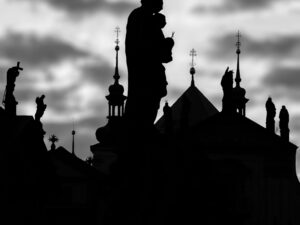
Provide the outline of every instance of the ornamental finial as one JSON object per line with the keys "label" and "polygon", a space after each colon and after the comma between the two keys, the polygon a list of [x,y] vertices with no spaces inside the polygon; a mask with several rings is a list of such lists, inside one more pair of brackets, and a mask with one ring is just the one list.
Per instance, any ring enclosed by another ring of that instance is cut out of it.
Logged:
{"label": "ornamental finial", "polygon": [[194,48],[190,51],[190,55],[192,58],[190,73],[192,77],[191,86],[195,86],[194,80],[194,76],[196,72],[195,67],[194,69],[195,64],[194,59],[197,55],[197,53],[195,49]]}

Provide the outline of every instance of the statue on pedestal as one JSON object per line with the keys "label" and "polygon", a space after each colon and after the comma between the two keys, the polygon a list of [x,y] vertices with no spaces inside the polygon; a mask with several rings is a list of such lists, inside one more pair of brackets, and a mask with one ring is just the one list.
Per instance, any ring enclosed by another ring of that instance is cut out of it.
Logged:
{"label": "statue on pedestal", "polygon": [[43,130],[43,126],[40,120],[44,113],[47,107],[47,106],[44,102],[45,95],[40,96],[42,97],[37,97],[36,100],[37,109],[35,115],[35,121],[36,121],[38,125],[41,130],[41,134],[42,132],[43,136],[46,132]]}
{"label": "statue on pedestal", "polygon": [[17,66],[10,68],[7,72],[7,83],[3,100],[3,105],[4,103],[6,113],[11,116],[16,116],[16,107],[18,103],[15,98],[13,92],[14,94],[15,84],[16,79],[19,75],[19,71],[21,71],[24,69],[20,67],[20,61],[19,63],[18,61]]}

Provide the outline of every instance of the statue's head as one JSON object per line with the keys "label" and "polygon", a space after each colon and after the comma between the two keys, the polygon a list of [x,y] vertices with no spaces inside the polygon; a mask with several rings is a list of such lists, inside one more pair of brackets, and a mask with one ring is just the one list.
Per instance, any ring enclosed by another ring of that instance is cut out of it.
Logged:
{"label": "statue's head", "polygon": [[146,7],[150,10],[152,11],[150,12],[156,13],[160,12],[163,8],[163,0],[141,0],[141,4],[145,7]]}

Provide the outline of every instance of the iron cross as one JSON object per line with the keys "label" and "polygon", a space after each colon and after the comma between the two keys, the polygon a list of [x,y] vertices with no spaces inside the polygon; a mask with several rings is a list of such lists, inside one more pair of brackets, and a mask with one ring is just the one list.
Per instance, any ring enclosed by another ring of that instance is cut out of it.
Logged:
{"label": "iron cross", "polygon": [[119,40],[119,35],[121,31],[118,25],[115,30],[116,34],[117,34],[117,38],[115,43],[118,45],[120,43]]}
{"label": "iron cross", "polygon": [[194,59],[197,55],[197,53],[195,49],[192,49],[190,52],[190,56],[192,57],[192,61],[191,66],[194,67],[195,66]]}
{"label": "iron cross", "polygon": [[238,35],[236,35],[238,39],[236,45],[238,48],[238,50],[241,46],[241,44],[240,40],[242,36],[239,30],[237,34]]}

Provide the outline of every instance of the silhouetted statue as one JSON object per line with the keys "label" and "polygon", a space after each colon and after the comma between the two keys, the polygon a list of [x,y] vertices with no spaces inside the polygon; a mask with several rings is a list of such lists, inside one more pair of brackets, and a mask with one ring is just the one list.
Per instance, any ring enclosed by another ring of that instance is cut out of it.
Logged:
{"label": "silhouetted statue", "polygon": [[[154,25],[155,31],[159,34],[156,36],[160,36],[160,39],[165,41],[162,42],[161,51],[162,61],[163,63],[167,63],[173,60],[172,55],[172,48],[173,48],[175,43],[173,39],[173,36],[165,38],[165,36],[162,30],[165,27],[166,23],[166,19],[164,15],[160,13],[156,13],[153,17],[154,17]],[[174,35],[174,33],[172,34]]]}
{"label": "silhouetted statue", "polygon": [[282,106],[279,116],[280,119],[279,124],[281,137],[285,139],[287,141],[289,141],[289,114],[285,106]]}
{"label": "silhouetted statue", "polygon": [[235,109],[239,114],[245,116],[246,114],[246,103],[250,100],[246,98],[245,99],[246,91],[245,89],[240,87],[241,86],[236,86],[238,87],[233,88],[233,98]]}
{"label": "silhouetted statue", "polygon": [[272,103],[272,99],[270,96],[267,101],[265,106],[266,106],[267,115],[266,120],[266,129],[273,133],[275,133],[275,120],[276,112],[276,108],[273,102]]}
{"label": "silhouetted statue", "polygon": [[167,51],[170,40],[165,38],[161,29],[164,25],[164,22],[162,23],[158,21],[162,16],[155,15],[163,9],[163,0],[141,0],[141,6],[133,11],[128,18],[126,40],[126,53],[128,72],[128,99],[126,104],[125,113],[126,118],[130,120],[131,126],[136,125],[137,127],[152,128],[160,105],[160,101],[162,97],[166,96],[167,92],[166,86],[167,86],[165,71],[163,64],[172,60],[172,56],[166,54]]}
{"label": "silhouetted statue", "polygon": [[45,105],[44,102],[45,95],[40,96],[42,97],[37,97],[36,100],[37,109],[35,115],[35,119],[36,121],[40,121],[40,120],[44,113],[47,107],[46,103]]}
{"label": "silhouetted statue", "polygon": [[44,101],[45,95],[40,96],[42,97],[37,97],[36,99],[36,103],[37,107],[35,115],[35,120],[37,123],[41,131],[41,132],[43,136],[46,132],[43,130],[43,126],[40,120],[44,113],[47,107],[47,106],[48,105],[44,104]]}
{"label": "silhouetted statue", "polygon": [[168,102],[166,102],[164,107],[163,109],[165,121],[165,133],[168,135],[172,135],[173,131],[173,121],[172,110],[170,106],[169,107]]}
{"label": "silhouetted statue", "polygon": [[231,114],[232,113],[234,112],[233,95],[233,71],[228,69],[230,68],[228,66],[223,76],[221,81],[221,85],[223,89],[223,97],[222,101],[223,105],[222,112]]}
{"label": "silhouetted statue", "polygon": [[24,69],[20,67],[20,61],[19,63],[18,61],[17,66],[8,69],[7,74],[7,83],[3,101],[3,103],[5,107],[5,111],[6,111],[8,115],[15,116],[16,116],[16,107],[18,103],[15,98],[13,92],[14,94],[15,84],[16,79],[19,75],[19,71]]}

